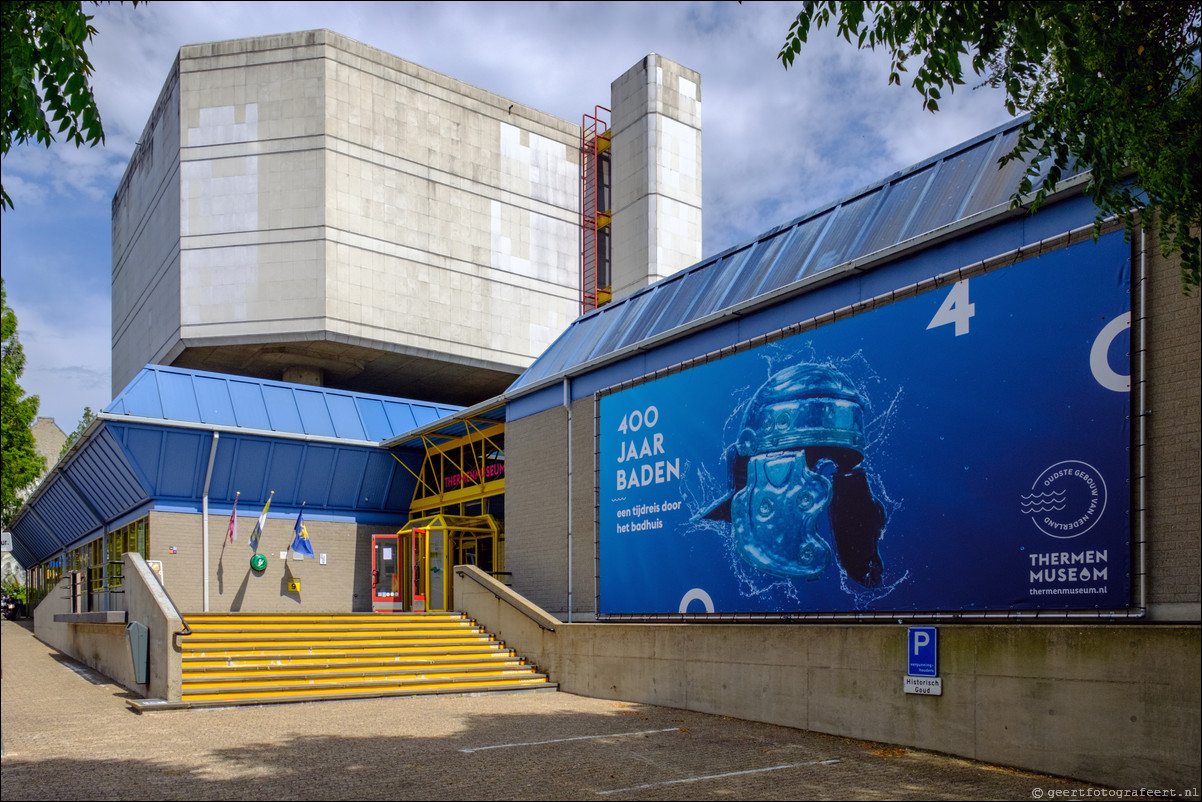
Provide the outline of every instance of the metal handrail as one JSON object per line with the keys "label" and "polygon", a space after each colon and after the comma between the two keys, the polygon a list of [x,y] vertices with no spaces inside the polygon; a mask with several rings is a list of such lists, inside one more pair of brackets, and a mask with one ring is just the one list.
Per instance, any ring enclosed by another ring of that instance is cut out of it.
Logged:
{"label": "metal handrail", "polygon": [[461,570],[456,570],[455,574],[461,578],[467,578],[473,580],[479,585],[492,593],[496,599],[504,601],[538,625],[541,629],[552,632],[555,632],[555,627],[546,625],[529,614],[529,612],[517,604],[511,599],[500,595],[496,590],[485,585],[479,578]]}

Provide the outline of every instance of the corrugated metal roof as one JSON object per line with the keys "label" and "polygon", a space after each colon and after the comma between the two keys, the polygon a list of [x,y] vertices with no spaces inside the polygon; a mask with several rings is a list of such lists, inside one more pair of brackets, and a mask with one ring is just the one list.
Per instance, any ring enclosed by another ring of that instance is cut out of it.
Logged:
{"label": "corrugated metal roof", "polygon": [[578,318],[506,391],[507,398],[516,398],[580,367],[618,351],[837,267],[930,234],[953,223],[1008,205],[1027,165],[1013,160],[1000,170],[997,161],[1013,147],[1023,120],[1017,120],[900,172],[883,181],[658,282],[634,294]]}
{"label": "corrugated metal roof", "polygon": [[272,432],[279,432],[351,440],[380,442],[458,412],[461,407],[221,374],[148,364],[104,411],[109,414]]}

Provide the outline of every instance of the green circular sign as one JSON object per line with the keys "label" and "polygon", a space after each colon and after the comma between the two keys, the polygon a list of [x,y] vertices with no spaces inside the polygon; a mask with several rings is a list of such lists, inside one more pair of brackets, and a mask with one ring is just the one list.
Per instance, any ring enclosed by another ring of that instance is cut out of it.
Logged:
{"label": "green circular sign", "polygon": [[253,570],[258,571],[263,571],[266,567],[267,563],[267,559],[264,555],[256,553],[251,557],[250,564]]}

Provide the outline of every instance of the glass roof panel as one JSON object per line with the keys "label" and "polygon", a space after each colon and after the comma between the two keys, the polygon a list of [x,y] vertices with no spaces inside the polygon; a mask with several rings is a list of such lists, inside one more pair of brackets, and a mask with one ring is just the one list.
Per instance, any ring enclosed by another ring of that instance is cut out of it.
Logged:
{"label": "glass roof panel", "polygon": [[759,288],[768,272],[773,266],[777,255],[781,250],[788,238],[787,231],[757,242],[750,251],[741,274],[737,278],[727,295],[723,299],[721,306],[728,307],[759,294]]}
{"label": "glass roof panel", "polygon": [[832,212],[828,211],[811,218],[777,235],[782,241],[782,250],[765,275],[757,291],[761,294],[777,289],[793,282],[801,277],[816,243],[832,218]]}
{"label": "glass roof panel", "polygon": [[934,230],[957,220],[970,192],[974,187],[985,163],[994,148],[994,139],[988,139],[949,157],[939,164],[937,174],[933,177],[931,186],[921,206],[916,212],[903,234],[906,239]]}
{"label": "glass roof panel", "polygon": [[817,245],[810,261],[804,270],[804,275],[812,275],[840,264],[852,257],[849,252],[861,237],[884,196],[883,191],[879,188],[841,205],[836,211],[834,219],[821,241]]}
{"label": "glass roof panel", "polygon": [[928,167],[911,175],[906,176],[896,181],[889,187],[876,219],[857,249],[860,255],[866,255],[889,247],[901,241],[901,234],[922,199],[935,172],[934,167]]}
{"label": "glass roof panel", "polygon": [[708,273],[709,280],[698,286],[695,300],[686,314],[689,321],[696,320],[722,308],[721,301],[734,283],[738,281],[740,273],[752,249],[744,248],[722,257],[716,264],[710,264],[704,272]]}

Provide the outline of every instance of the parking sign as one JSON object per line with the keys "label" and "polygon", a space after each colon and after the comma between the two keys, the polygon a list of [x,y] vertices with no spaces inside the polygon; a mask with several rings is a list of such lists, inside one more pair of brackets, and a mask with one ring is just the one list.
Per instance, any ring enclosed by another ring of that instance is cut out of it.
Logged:
{"label": "parking sign", "polygon": [[938,676],[937,643],[937,627],[910,627],[908,633],[908,662],[907,675],[914,676],[933,677]]}

